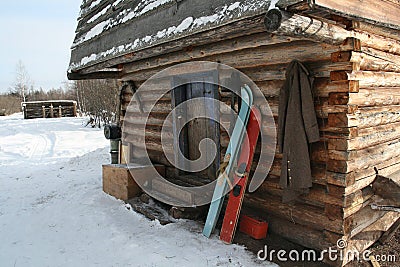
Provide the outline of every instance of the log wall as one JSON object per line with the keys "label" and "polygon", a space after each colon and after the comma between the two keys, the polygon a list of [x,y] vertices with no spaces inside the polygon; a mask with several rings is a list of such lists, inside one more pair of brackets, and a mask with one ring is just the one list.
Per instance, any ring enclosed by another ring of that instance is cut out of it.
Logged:
{"label": "log wall", "polygon": [[[363,36],[362,40],[352,37],[336,45],[273,35],[263,32],[221,41],[209,45],[201,46],[127,64],[123,68],[123,80],[132,80],[138,87],[152,75],[173,64],[195,60],[205,60],[223,63],[238,69],[250,77],[263,92],[269,103],[276,120],[278,111],[279,91],[284,82],[286,66],[294,59],[304,62],[315,76],[314,93],[314,102],[320,130],[321,141],[311,146],[311,160],[313,180],[313,187],[308,195],[302,197],[294,204],[283,204],[281,200],[282,191],[278,185],[282,155],[277,153],[272,167],[264,184],[254,194],[247,194],[244,203],[246,209],[257,211],[258,215],[271,221],[271,230],[303,245],[322,250],[335,245],[340,238],[355,239],[366,230],[383,221],[390,224],[400,216],[380,211],[372,211],[369,206],[373,195],[370,185],[375,177],[375,168],[384,175],[389,174],[400,168],[400,51],[392,48],[400,46],[400,42],[386,35],[379,36],[381,43],[377,43],[366,37],[377,33],[368,32],[367,27],[357,29],[358,24],[354,24],[353,36]],[[145,137],[148,150],[154,161],[167,166],[167,174],[171,168],[169,163],[161,152],[161,127],[164,119],[171,110],[171,97],[167,95],[161,99],[153,110],[145,134],[135,131],[135,125],[145,123],[137,110],[137,116],[122,119],[125,123],[125,129],[131,136],[133,158],[141,156],[135,154],[135,142]],[[153,93],[149,91],[140,96],[144,110],[151,102]],[[126,92],[122,108],[122,115],[127,110],[132,93]],[[221,143],[222,151],[228,145],[229,139],[225,133],[221,131]],[[375,231],[365,244],[371,245],[372,240],[378,236]],[[221,89],[220,100],[228,102],[229,100]],[[159,85],[155,84],[154,90],[159,90],[162,85],[161,80]],[[169,152],[173,153],[172,136]],[[310,235],[300,234],[307,228]],[[267,129],[263,129],[262,134],[268,135]],[[265,114],[265,107],[261,107],[261,111]],[[256,151],[260,151],[259,145]]]}

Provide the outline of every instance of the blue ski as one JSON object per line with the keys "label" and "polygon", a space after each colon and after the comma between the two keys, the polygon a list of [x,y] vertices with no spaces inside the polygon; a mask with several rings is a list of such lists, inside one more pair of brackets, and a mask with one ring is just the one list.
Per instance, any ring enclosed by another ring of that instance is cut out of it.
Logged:
{"label": "blue ski", "polygon": [[242,99],[240,111],[226,152],[223,163],[221,165],[220,171],[215,188],[203,232],[203,236],[209,237],[214,230],[221,210],[224,199],[224,194],[229,183],[229,175],[235,166],[239,152],[244,136],[246,129],[246,127],[250,112],[250,107],[253,103],[253,95],[251,90],[248,85],[244,85],[241,89],[241,99]]}

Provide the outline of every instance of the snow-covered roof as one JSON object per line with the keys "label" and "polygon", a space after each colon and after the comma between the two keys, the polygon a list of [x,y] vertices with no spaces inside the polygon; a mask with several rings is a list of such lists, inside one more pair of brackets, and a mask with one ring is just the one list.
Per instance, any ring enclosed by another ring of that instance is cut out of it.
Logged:
{"label": "snow-covered roof", "polygon": [[84,0],[82,5],[75,39],[72,46],[72,52],[69,72],[73,72],[114,57],[122,56],[142,49],[197,33],[242,19],[264,13],[278,0],[216,0],[212,1],[198,0],[138,0],[134,1],[122,0]]}
{"label": "snow-covered roof", "polygon": [[[88,78],[93,73],[100,73],[103,78],[109,73],[110,77],[115,77],[119,65],[159,55],[167,50],[172,51],[170,43],[181,41],[179,48],[199,45],[199,40],[196,44],[196,34],[215,31],[223,26],[254,18],[265,13],[270,9],[276,6],[282,9],[290,8],[291,12],[299,13],[306,12],[315,12],[314,17],[323,14],[336,14],[357,21],[364,21],[400,31],[400,20],[397,14],[400,10],[400,0],[371,0],[365,1],[364,8],[360,9],[358,0],[315,0],[311,1],[303,0],[83,0],[74,42],[71,49],[71,58],[67,76],[72,79],[77,78]],[[213,36],[205,34],[201,42],[205,45],[204,38],[209,39],[209,43],[213,42]],[[189,46],[185,43],[189,36],[194,40]]]}

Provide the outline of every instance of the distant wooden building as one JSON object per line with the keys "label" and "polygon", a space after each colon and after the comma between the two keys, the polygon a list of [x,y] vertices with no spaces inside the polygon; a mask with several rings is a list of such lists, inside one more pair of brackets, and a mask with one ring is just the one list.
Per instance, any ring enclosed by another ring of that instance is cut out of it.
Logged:
{"label": "distant wooden building", "polygon": [[[178,63],[193,61],[206,61],[219,62],[240,70],[252,79],[264,93],[276,119],[280,88],[284,83],[286,66],[294,59],[304,62],[315,77],[314,90],[315,106],[322,141],[311,145],[311,158],[313,186],[309,194],[302,196],[295,204],[282,204],[282,191],[279,186],[282,155],[277,153],[272,167],[265,182],[255,193],[247,194],[244,205],[247,209],[257,210],[260,217],[264,217],[270,222],[270,230],[304,246],[320,250],[336,245],[338,239],[348,240],[347,250],[355,249],[362,251],[369,247],[400,217],[399,213],[373,210],[369,207],[374,193],[369,185],[375,180],[376,170],[385,176],[400,170],[400,3],[395,0],[315,0],[311,1],[291,0],[274,1],[279,12],[265,14],[273,5],[272,1],[248,0],[133,1],[85,0],[82,5],[68,73],[69,80],[113,78],[130,83],[132,88],[136,88],[158,71]],[[146,134],[135,132],[135,126],[143,123],[139,111],[137,117],[125,121],[126,129],[132,136],[145,138],[153,162],[165,166],[168,178],[177,174],[162,154],[160,133],[163,120],[174,104],[170,95],[166,95],[158,104],[148,125]],[[125,88],[122,93],[121,118],[122,122],[133,92]],[[222,129],[219,138],[221,158],[228,142]],[[218,88],[214,88],[217,98],[228,103],[229,99]],[[143,95],[143,108],[153,100],[151,91]],[[137,157],[133,144],[129,161],[134,162]],[[181,183],[198,183],[182,177]]]}
{"label": "distant wooden building", "polygon": [[21,104],[22,112],[23,110],[24,119],[45,118],[49,118],[72,117],[77,117],[77,105],[76,101],[70,100],[49,100],[47,101],[36,101],[22,102]]}

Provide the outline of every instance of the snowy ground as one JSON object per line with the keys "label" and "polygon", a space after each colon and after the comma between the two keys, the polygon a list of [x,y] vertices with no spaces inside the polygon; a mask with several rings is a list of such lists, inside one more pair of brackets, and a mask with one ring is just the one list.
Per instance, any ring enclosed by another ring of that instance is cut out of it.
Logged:
{"label": "snowy ground", "polygon": [[0,266],[166,266],[271,266],[266,262],[260,263],[255,261],[255,256],[238,245],[223,245],[215,236],[211,239],[207,239],[200,234],[203,226],[191,221],[181,220],[163,227],[157,222],[152,222],[140,215],[126,209],[124,203],[103,193],[101,187],[101,164],[109,162],[108,141],[104,139],[102,130],[82,127],[84,119],[78,118],[23,120],[21,115],[0,118]]}

